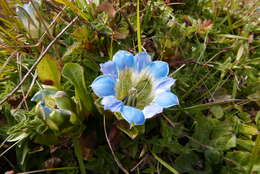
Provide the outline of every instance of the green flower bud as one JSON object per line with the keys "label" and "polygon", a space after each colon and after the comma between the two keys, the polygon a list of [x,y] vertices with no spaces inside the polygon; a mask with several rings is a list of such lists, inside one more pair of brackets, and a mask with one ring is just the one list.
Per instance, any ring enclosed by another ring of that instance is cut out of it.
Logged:
{"label": "green flower bud", "polygon": [[54,110],[49,116],[50,119],[59,126],[63,123],[64,123],[65,119],[63,115],[62,115],[60,111],[56,110]]}
{"label": "green flower bud", "polygon": [[80,121],[75,113],[72,112],[70,118],[70,122],[75,125],[79,125],[80,123]]}
{"label": "green flower bud", "polygon": [[[18,17],[21,21],[25,29],[31,37],[31,38],[35,39],[40,37],[43,33],[45,30],[45,26],[49,26],[48,25],[46,21],[42,19],[40,21],[37,11],[38,11],[41,4],[41,3],[42,2],[33,0],[33,4],[30,2],[22,6],[18,5],[16,9],[16,14],[17,12]],[[50,31],[52,34],[52,29]],[[34,3],[34,7],[33,5]]]}
{"label": "green flower bud", "polygon": [[58,107],[58,108],[63,109],[64,109],[68,110],[73,111],[73,105],[71,100],[64,91],[58,91],[54,96],[55,102]]}
{"label": "green flower bud", "polygon": [[58,131],[62,131],[73,125],[79,125],[80,121],[75,113],[73,112],[74,108],[74,104],[73,102],[67,94],[63,91],[57,91],[55,87],[55,89],[51,88],[46,88],[36,93],[32,99],[32,101],[34,101],[38,102],[35,108],[37,114],[39,114],[46,123],[51,130]]}

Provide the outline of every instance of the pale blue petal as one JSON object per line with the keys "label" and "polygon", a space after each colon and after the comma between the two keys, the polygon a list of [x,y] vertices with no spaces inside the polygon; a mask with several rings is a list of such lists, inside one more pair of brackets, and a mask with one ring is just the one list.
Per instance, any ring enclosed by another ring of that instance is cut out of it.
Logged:
{"label": "pale blue petal", "polygon": [[31,3],[27,3],[29,4],[24,4],[23,8],[25,9],[23,10],[27,10],[26,11],[31,17],[34,16],[35,16],[35,10]]}
{"label": "pale blue petal", "polygon": [[24,10],[26,10],[26,12],[30,14],[28,11],[32,11],[30,10],[31,6],[30,8],[31,5],[28,3],[27,3],[23,5]]}
{"label": "pale blue petal", "polygon": [[102,105],[104,105],[104,110],[109,110],[113,112],[120,112],[123,105],[123,102],[119,100],[117,100],[115,96],[107,96],[103,98],[101,102]]}
{"label": "pale blue petal", "polygon": [[165,77],[167,76],[169,72],[169,68],[168,63],[161,61],[155,61],[151,63],[148,68],[152,75],[156,78],[160,78]]}
{"label": "pale blue petal", "polygon": [[131,125],[133,124],[136,125],[142,125],[144,123],[145,119],[143,112],[141,110],[128,106],[123,106],[122,111],[121,110],[122,115],[127,122]]}
{"label": "pale blue petal", "polygon": [[143,109],[143,111],[145,118],[145,119],[150,118],[156,115],[157,114],[162,113],[163,111],[163,107],[157,104],[151,104],[147,106]]}
{"label": "pale blue petal", "polygon": [[35,15],[36,15],[35,9],[33,7],[31,3],[26,3],[28,4],[24,4],[23,7],[22,7],[18,5],[16,9],[16,12],[18,16],[22,22],[25,28],[28,29],[30,24],[31,25],[32,25],[36,26],[38,22],[38,20],[37,20]]}
{"label": "pale blue petal", "polygon": [[44,98],[45,96],[45,94],[41,91],[39,91],[36,93],[35,94],[31,99],[31,101],[38,102]]}
{"label": "pale blue petal", "polygon": [[134,62],[135,70],[139,72],[147,66],[152,62],[151,58],[146,52],[143,52],[136,54],[134,58]]}
{"label": "pale blue petal", "polygon": [[113,61],[114,61],[116,65],[119,70],[123,70],[127,68],[133,67],[134,61],[134,57],[130,52],[122,50],[118,51],[113,57]]}
{"label": "pale blue petal", "polygon": [[16,12],[19,18],[22,22],[24,25],[24,26],[28,26],[29,24],[28,18],[28,14],[26,14],[27,12],[23,9],[24,8],[18,5],[16,9]]}
{"label": "pale blue petal", "polygon": [[165,78],[161,78],[157,80],[155,84],[155,88],[153,88],[157,91],[155,92],[160,92],[169,91],[171,87],[175,82],[176,80],[172,78],[168,77],[163,77]]}
{"label": "pale blue petal", "polygon": [[108,96],[116,94],[115,93],[115,80],[110,76],[106,75],[102,75],[102,76],[97,77],[93,82],[91,85],[92,88],[96,95],[100,97]]}
{"label": "pale blue petal", "polygon": [[44,102],[41,101],[39,104],[41,111],[41,112],[46,119],[52,111],[49,107],[46,106]]}
{"label": "pale blue petal", "polygon": [[159,94],[155,97],[155,103],[163,107],[163,108],[167,108],[175,105],[178,105],[179,103],[178,97],[174,94],[168,91],[167,92],[163,92]]}
{"label": "pale blue petal", "polygon": [[103,64],[100,64],[101,72],[105,75],[109,75],[115,78],[116,80],[118,76],[118,74],[115,63],[113,61],[109,61]]}
{"label": "pale blue petal", "polygon": [[42,106],[42,107],[44,114],[46,117],[49,116],[49,115],[52,111],[49,107],[45,106]]}
{"label": "pale blue petal", "polygon": [[51,96],[55,94],[57,91],[56,90],[44,89],[42,90],[41,90],[36,93],[35,94],[31,99],[31,101],[38,102],[42,100],[47,96]]}

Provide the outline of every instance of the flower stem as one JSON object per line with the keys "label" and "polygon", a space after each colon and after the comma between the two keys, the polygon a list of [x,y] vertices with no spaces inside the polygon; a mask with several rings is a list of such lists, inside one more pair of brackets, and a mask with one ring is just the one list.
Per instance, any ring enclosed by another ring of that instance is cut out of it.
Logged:
{"label": "flower stem", "polygon": [[110,46],[109,55],[111,61],[113,58],[113,35],[111,38]]}
{"label": "flower stem", "polygon": [[74,138],[73,141],[74,149],[76,157],[77,157],[80,169],[80,173],[82,174],[86,174],[86,171],[82,156],[82,152],[80,147],[80,143],[78,138]]}
{"label": "flower stem", "polygon": [[137,0],[137,34],[138,48],[138,52],[142,52],[141,41],[141,32],[140,29],[141,31],[140,24],[140,12],[139,7],[140,5],[139,0]]}

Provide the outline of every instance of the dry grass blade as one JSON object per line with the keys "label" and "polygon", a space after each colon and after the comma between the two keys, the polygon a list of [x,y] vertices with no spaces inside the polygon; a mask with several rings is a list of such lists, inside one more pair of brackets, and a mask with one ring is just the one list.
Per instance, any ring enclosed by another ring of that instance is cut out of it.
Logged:
{"label": "dry grass blade", "polygon": [[71,170],[78,169],[78,167],[63,167],[61,168],[54,168],[44,169],[31,171],[18,173],[16,174],[29,174],[38,173],[47,172],[56,171]]}
{"label": "dry grass blade", "polygon": [[106,128],[106,124],[105,117],[104,115],[103,123],[105,136],[110,149],[114,159],[116,162],[118,166],[125,174],[129,174],[129,172],[125,169],[116,156],[113,150],[107,134]]}
{"label": "dry grass blade", "polygon": [[39,57],[29,70],[25,75],[18,85],[7,95],[0,101],[0,105],[2,104],[18,90],[22,85],[28,77],[29,75],[40,62],[43,58],[44,56],[51,47],[64,32],[79,18],[77,17],[75,17],[59,34],[54,38],[46,48],[41,54]]}

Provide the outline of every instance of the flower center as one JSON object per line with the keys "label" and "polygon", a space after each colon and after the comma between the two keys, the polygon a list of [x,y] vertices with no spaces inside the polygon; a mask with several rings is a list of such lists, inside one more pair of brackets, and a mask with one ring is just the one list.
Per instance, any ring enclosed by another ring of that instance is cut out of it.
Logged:
{"label": "flower center", "polygon": [[151,103],[154,97],[153,98],[152,91],[153,85],[151,77],[145,73],[134,74],[131,69],[127,69],[127,70],[120,72],[118,81],[116,85],[116,98],[119,100],[123,101],[125,105],[131,106],[142,110],[143,108]]}

